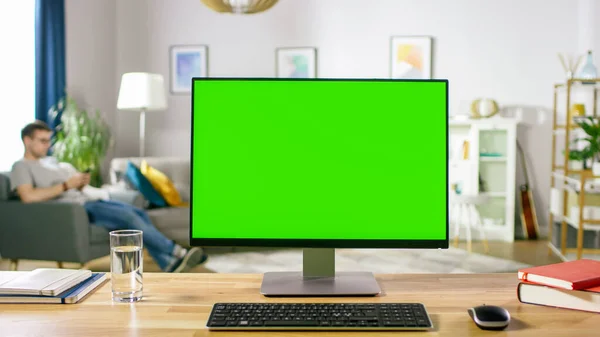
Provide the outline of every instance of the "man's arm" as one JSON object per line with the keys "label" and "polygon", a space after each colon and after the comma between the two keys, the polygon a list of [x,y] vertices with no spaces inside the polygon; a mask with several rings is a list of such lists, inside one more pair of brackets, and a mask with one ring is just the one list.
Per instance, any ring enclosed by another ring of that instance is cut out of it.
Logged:
{"label": "man's arm", "polygon": [[82,191],[84,187],[88,187],[88,183],[89,184],[91,179],[91,175],[87,172],[83,173],[78,171],[72,164],[65,162],[60,162],[58,166],[65,169],[68,171],[69,177],[72,177],[79,174],[79,175],[83,175],[82,180],[78,186],[75,187]]}
{"label": "man's arm", "polygon": [[22,202],[27,203],[39,202],[46,201],[53,199],[62,194],[65,190],[62,184],[58,184],[50,187],[44,188],[35,188],[30,184],[21,184],[16,189],[18,194]]}
{"label": "man's arm", "polygon": [[57,197],[67,189],[76,188],[83,184],[84,178],[82,174],[77,174],[71,177],[64,183],[57,184],[53,186],[45,188],[37,188],[33,186],[33,179],[27,165],[22,162],[18,162],[13,165],[11,172],[11,184],[14,190],[16,190],[22,202],[29,203],[47,201]]}

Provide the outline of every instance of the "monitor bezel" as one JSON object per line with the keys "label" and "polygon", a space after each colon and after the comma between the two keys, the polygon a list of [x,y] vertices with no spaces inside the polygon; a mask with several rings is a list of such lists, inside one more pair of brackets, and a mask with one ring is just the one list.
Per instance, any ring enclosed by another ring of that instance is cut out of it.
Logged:
{"label": "monitor bezel", "polygon": [[[448,79],[392,79],[378,78],[374,79],[356,78],[281,78],[259,77],[246,78],[242,77],[193,77],[191,85],[191,105],[190,112],[191,116],[190,157],[190,168],[189,237],[191,246],[218,247],[230,246],[241,247],[271,247],[276,248],[280,247],[293,248],[353,248],[374,249],[378,248],[437,249],[449,249],[449,208],[447,203],[446,210],[446,237],[442,239],[416,240],[407,240],[401,239],[397,240],[357,239],[300,239],[224,238],[193,238],[193,183],[194,161],[194,113],[195,81],[349,81],[372,82],[433,82],[445,84],[446,98],[446,181],[449,181],[449,87]],[[446,200],[449,200],[449,192],[447,186],[443,186],[446,192]]]}

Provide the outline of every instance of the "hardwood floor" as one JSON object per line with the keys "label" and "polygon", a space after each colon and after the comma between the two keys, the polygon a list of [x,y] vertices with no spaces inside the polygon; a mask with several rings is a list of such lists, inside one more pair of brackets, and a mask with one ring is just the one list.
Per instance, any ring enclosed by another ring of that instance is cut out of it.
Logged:
{"label": "hardwood floor", "polygon": [[[532,265],[543,265],[562,262],[562,260],[553,254],[548,254],[547,240],[521,240],[510,243],[504,242],[488,242],[489,250],[488,255],[496,257],[515,261]],[[473,242],[472,250],[474,253],[485,254],[483,246],[480,242]],[[467,249],[466,242],[459,242],[459,248],[463,249]]]}
{"label": "hardwood floor", "polygon": [[[496,257],[520,262],[532,265],[542,265],[561,262],[559,258],[552,254],[548,254],[547,241],[543,240],[537,241],[528,241],[522,240],[511,243],[501,242],[489,242],[489,250],[488,255]],[[18,270],[31,270],[37,268],[57,268],[57,263],[50,261],[36,261],[20,260]],[[95,271],[110,271],[110,261],[108,256],[89,262],[85,267]],[[145,251],[144,260],[144,272],[160,272],[159,268],[149,255]],[[479,242],[473,242],[473,253],[485,254],[483,245]],[[191,272],[197,272],[204,273],[212,271],[200,265],[195,267]],[[0,260],[0,270],[9,270],[9,264],[8,260]],[[63,268],[80,268],[79,264],[69,263],[65,263]],[[459,248],[463,249],[467,248],[465,242],[459,242]]]}

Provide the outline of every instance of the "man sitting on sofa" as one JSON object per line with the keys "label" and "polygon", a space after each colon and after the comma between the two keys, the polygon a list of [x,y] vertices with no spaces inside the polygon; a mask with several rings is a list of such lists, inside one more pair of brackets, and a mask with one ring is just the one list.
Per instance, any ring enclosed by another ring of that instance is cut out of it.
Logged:
{"label": "man sitting on sofa", "polygon": [[88,185],[90,178],[89,173],[77,172],[73,166],[67,163],[52,162],[51,157],[46,157],[51,144],[52,131],[46,123],[40,121],[36,121],[25,126],[20,133],[25,149],[24,158],[14,163],[10,175],[11,189],[16,191],[22,202],[27,203],[49,201],[81,203],[86,210],[91,223],[104,227],[108,230],[131,229],[142,230],[144,245],[162,270],[166,272],[184,272],[196,265],[205,261],[206,256],[202,249],[195,247],[187,250],[166,237],[153,225],[149,217],[144,210],[125,203],[95,198],[85,191],[92,188]]}

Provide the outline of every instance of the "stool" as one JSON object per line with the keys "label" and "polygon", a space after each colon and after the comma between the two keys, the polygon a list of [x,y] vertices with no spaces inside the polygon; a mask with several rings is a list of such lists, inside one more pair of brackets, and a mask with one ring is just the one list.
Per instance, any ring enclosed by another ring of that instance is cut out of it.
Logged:
{"label": "stool", "polygon": [[480,215],[475,205],[480,205],[485,203],[488,201],[488,197],[483,195],[464,195],[450,194],[450,224],[454,224],[454,246],[457,247],[461,225],[465,227],[467,239],[467,248],[468,252],[472,252],[471,237],[471,227],[479,229],[480,234],[484,247],[485,254],[489,251],[488,245]]}

